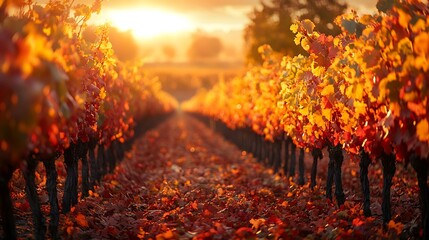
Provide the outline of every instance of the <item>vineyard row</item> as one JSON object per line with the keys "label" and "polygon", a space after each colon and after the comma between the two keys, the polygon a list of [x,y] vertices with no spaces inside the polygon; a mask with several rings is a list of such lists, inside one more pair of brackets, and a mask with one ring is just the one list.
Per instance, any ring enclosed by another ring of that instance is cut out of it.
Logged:
{"label": "vineyard row", "polygon": [[[268,46],[261,46],[259,50],[264,61],[262,66],[250,67],[244,75],[227,82],[222,80],[210,90],[202,90],[192,99],[183,105],[184,109],[201,117],[205,116],[228,127],[229,137],[237,139],[255,139],[253,148],[248,144],[240,144],[253,152],[262,161],[264,150],[256,143],[265,138],[260,145],[268,145],[270,149],[278,149],[282,141],[312,153],[316,170],[321,150],[327,146],[331,161],[328,179],[336,178],[336,197],[339,204],[343,204],[345,199],[341,184],[341,167],[343,160],[343,151],[347,151],[352,159],[360,160],[364,197],[364,214],[370,215],[369,203],[368,166],[371,162],[380,159],[383,167],[384,182],[383,193],[383,219],[386,224],[391,219],[390,206],[390,190],[396,162],[411,163],[417,173],[421,197],[424,238],[429,237],[429,191],[427,183],[429,148],[429,60],[429,8],[427,3],[409,0],[395,1],[380,1],[377,5],[379,10],[377,14],[359,16],[354,12],[337,17],[336,24],[343,30],[338,36],[328,36],[314,30],[315,26],[310,20],[304,20],[292,25],[290,29],[295,33],[295,43],[302,46],[309,56],[282,56],[276,53]],[[268,163],[278,171],[282,162],[272,159],[278,157],[279,153],[273,153]]]}
{"label": "vineyard row", "polygon": [[117,162],[123,158],[136,136],[164,118],[177,107],[177,102],[162,89],[157,79],[151,79],[143,74],[139,63],[124,63],[117,60],[108,37],[107,26],[99,28],[98,39],[95,43],[87,43],[81,36],[91,15],[100,11],[101,1],[97,0],[90,6],[83,4],[74,4],[74,1],[51,1],[43,6],[24,1],[0,1],[0,196],[0,212],[6,239],[17,239],[12,204],[8,184],[15,170],[21,167],[26,183],[26,192],[33,215],[36,239],[44,239],[46,230],[45,223],[37,193],[35,181],[35,170],[39,162],[43,162],[46,169],[50,208],[50,233],[52,238],[58,238],[59,210],[57,191],[57,174],[55,162],[62,155],[67,173],[61,211],[66,214],[78,200],[78,161],[82,160],[82,197],[88,196],[88,192],[98,183],[104,174],[113,170]]}

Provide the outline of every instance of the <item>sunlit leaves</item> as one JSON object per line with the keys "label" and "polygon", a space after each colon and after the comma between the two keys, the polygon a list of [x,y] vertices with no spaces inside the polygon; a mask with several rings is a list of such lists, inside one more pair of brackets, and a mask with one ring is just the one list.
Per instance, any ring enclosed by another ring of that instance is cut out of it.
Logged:
{"label": "sunlit leaves", "polygon": [[[429,151],[427,143],[416,142],[417,134],[413,132],[406,135],[401,133],[410,131],[410,126],[414,122],[418,123],[427,117],[427,106],[429,93],[427,83],[429,41],[427,15],[429,11],[426,5],[415,2],[404,2],[380,1],[378,7],[383,13],[359,16],[353,11],[337,18],[336,22],[344,31],[336,37],[321,34],[314,30],[314,26],[308,19],[291,25],[290,29],[295,35],[295,43],[300,45],[309,53],[309,57],[298,56],[294,57],[285,57],[279,62],[263,53],[264,58],[269,60],[259,69],[249,69],[246,78],[241,78],[243,85],[254,82],[255,87],[245,88],[251,101],[249,110],[245,114],[250,120],[248,124],[259,133],[268,135],[271,140],[273,125],[269,119],[280,119],[280,125],[286,134],[292,138],[299,146],[320,146],[320,139],[342,143],[346,149],[355,152],[363,146],[374,157],[381,153],[380,148],[390,152],[396,146],[399,153],[403,145],[409,144],[410,149],[418,149],[425,157]],[[217,87],[216,99],[222,99],[222,107],[218,114],[211,112],[211,116],[227,115],[229,106],[237,106],[237,99],[229,103],[230,94],[225,94]],[[220,117],[229,124],[236,125],[230,123],[231,118]],[[278,81],[275,87],[265,82]],[[353,137],[354,132],[359,132],[357,138]],[[226,87],[230,92],[232,88]]]}
{"label": "sunlit leaves", "polygon": [[30,151],[35,151],[41,154],[50,154],[68,147],[71,142],[81,141],[85,142],[92,138],[102,137],[104,145],[115,140],[121,141],[132,136],[136,120],[146,114],[156,114],[171,111],[178,103],[162,90],[158,83],[142,76],[140,70],[136,71],[139,66],[127,66],[117,61],[105,31],[101,30],[100,39],[96,44],[90,45],[81,39],[79,35],[92,13],[99,11],[101,1],[96,1],[92,7],[82,4],[74,5],[72,1],[52,1],[45,5],[36,5],[26,0],[22,13],[5,18],[0,27],[0,87],[0,106],[2,113],[0,119],[0,137],[2,159],[9,159],[16,165],[15,160],[20,160]]}

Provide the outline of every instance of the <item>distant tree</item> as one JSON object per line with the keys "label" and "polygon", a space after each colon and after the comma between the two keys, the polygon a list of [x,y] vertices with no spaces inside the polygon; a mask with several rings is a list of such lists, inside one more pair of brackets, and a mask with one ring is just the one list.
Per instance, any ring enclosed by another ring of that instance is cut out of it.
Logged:
{"label": "distant tree", "polygon": [[290,25],[296,20],[311,19],[315,24],[317,30],[323,33],[334,35],[338,34],[340,30],[333,23],[335,17],[343,13],[348,5],[340,3],[336,0],[302,0],[298,1],[292,0],[269,0],[269,2],[262,0],[259,6],[255,7],[249,16],[250,22],[246,27],[244,33],[244,38],[246,46],[246,59],[248,63],[260,63],[262,60],[258,52],[258,47],[264,44],[269,44],[276,51],[286,55],[295,55],[304,53],[303,49],[294,43],[294,36],[290,29]]}
{"label": "distant tree", "polygon": [[174,47],[171,45],[163,45],[162,48],[163,55],[165,56],[167,60],[171,61],[172,60],[176,57],[176,51],[175,47]]}
{"label": "distant tree", "polygon": [[[139,51],[139,47],[137,44],[135,39],[130,31],[123,32],[113,27],[109,27],[109,38],[116,56],[122,61],[126,61],[135,59],[138,55]],[[96,32],[97,26],[89,26],[83,33],[83,38],[87,41],[92,42],[96,42],[98,38]]]}
{"label": "distant tree", "polygon": [[328,35],[336,35],[340,33],[339,27],[334,24],[334,21],[337,16],[342,14],[347,8],[347,4],[345,3],[342,4],[337,1],[339,0],[303,0],[299,1],[300,5],[299,8],[302,9],[302,13],[300,13],[299,20],[308,19],[315,23],[317,31],[324,33]]}
{"label": "distant tree", "polygon": [[128,31],[124,32],[120,31],[116,28],[111,28],[109,32],[109,37],[112,44],[112,47],[115,53],[119,60],[124,61],[132,60],[136,58],[138,54],[139,50],[139,48],[133,35],[131,31]]}
{"label": "distant tree", "polygon": [[188,50],[188,54],[189,60],[195,62],[208,61],[216,59],[219,55],[223,49],[223,46],[221,41],[219,38],[205,34],[201,32],[196,32],[193,36],[191,44]]}

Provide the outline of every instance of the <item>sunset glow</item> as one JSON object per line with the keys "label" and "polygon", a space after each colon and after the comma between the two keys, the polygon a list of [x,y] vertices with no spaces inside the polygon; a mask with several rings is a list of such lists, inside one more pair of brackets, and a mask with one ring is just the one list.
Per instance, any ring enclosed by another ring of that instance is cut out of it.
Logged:
{"label": "sunset glow", "polygon": [[106,12],[106,20],[110,22],[114,26],[124,31],[131,30],[135,37],[140,38],[149,38],[161,35],[161,34],[174,33],[184,31],[189,31],[193,29],[192,23],[190,21],[186,16],[181,14],[157,9],[139,8],[141,9],[132,9],[110,10]]}

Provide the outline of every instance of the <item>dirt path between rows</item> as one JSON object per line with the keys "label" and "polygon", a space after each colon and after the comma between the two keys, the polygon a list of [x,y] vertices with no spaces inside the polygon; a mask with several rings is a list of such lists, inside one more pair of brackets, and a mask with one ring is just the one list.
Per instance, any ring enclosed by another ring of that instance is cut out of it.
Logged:
{"label": "dirt path between rows", "polygon": [[[410,231],[417,223],[419,214],[417,189],[409,186],[415,184],[410,176],[398,181],[392,192],[393,198],[393,213],[394,222],[384,231],[381,222],[381,168],[371,167],[371,207],[376,216],[369,218],[362,217],[360,198],[361,198],[357,163],[345,161],[343,181],[347,199],[345,206],[340,208],[325,199],[323,189],[327,157],[320,163],[318,183],[323,186],[313,191],[309,189],[308,184],[302,187],[298,186],[281,174],[276,174],[259,164],[251,155],[240,150],[197,120],[184,114],[176,114],[153,130],[149,131],[136,142],[131,152],[127,153],[126,158],[116,169],[114,173],[106,176],[101,186],[96,188],[89,197],[79,202],[70,214],[61,217],[61,236],[66,239],[237,239],[257,238],[262,239],[275,239],[281,237],[285,239],[326,239],[338,237],[350,239],[399,237],[400,234],[410,236]],[[307,183],[310,167],[307,163],[306,170]],[[306,162],[310,161],[307,155]]]}

